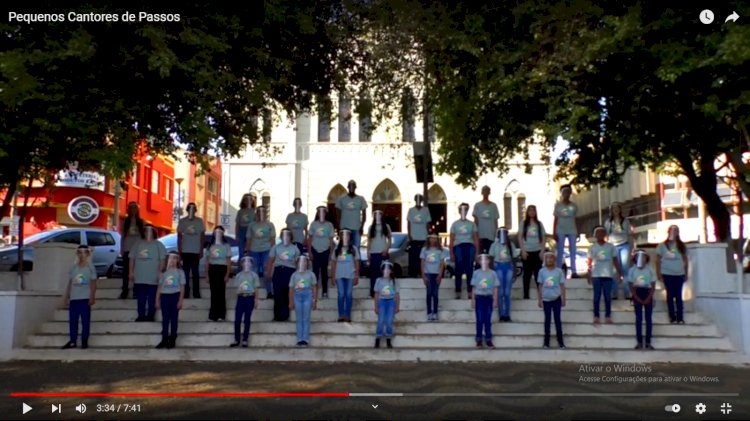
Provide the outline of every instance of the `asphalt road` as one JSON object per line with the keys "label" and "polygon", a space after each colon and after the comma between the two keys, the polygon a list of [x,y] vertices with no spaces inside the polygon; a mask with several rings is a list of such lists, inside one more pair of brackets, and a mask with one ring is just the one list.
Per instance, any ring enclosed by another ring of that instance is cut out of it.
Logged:
{"label": "asphalt road", "polygon": [[[691,365],[627,365],[624,372],[615,364],[503,364],[413,363],[381,364],[294,363],[278,364],[257,363],[131,362],[0,362],[0,419],[68,419],[75,420],[98,419],[264,419],[285,420],[290,419],[495,420],[508,419],[561,420],[722,419],[750,419],[750,367]],[[408,396],[323,397],[10,397],[13,392],[54,393],[230,393],[234,392],[337,393],[404,393]],[[679,414],[665,412],[664,407],[676,403],[682,406]],[[694,406],[703,402],[708,409],[702,416],[697,415]],[[719,411],[723,402],[732,405],[732,413],[725,415]],[[85,414],[76,413],[75,407],[82,402],[88,408]],[[62,405],[62,414],[51,414],[52,404]],[[34,408],[28,414],[20,414],[23,402]]]}

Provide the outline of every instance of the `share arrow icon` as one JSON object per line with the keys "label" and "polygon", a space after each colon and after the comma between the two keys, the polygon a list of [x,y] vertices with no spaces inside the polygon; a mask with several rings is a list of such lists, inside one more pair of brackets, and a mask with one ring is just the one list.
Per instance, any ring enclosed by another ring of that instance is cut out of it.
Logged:
{"label": "share arrow icon", "polygon": [[734,12],[725,19],[725,23],[730,21],[735,22],[739,19],[740,16],[735,12],[737,11],[732,11]]}

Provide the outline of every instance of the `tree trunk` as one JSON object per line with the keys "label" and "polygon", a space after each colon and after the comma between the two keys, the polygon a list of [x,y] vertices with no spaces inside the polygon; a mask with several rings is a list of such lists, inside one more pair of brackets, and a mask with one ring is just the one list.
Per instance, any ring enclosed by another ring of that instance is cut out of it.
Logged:
{"label": "tree trunk", "polygon": [[18,184],[18,176],[16,172],[14,178],[9,184],[2,205],[0,205],[0,218],[2,218],[9,210],[13,203],[13,198],[17,190]]}
{"label": "tree trunk", "polygon": [[702,154],[698,162],[700,170],[700,174],[696,173],[695,161],[686,150],[675,155],[683,172],[688,178],[691,184],[692,188],[705,203],[709,215],[712,219],[714,223],[714,233],[718,242],[728,242],[731,237],[731,233],[730,214],[725,203],[722,200],[717,191],[717,177],[712,154]]}

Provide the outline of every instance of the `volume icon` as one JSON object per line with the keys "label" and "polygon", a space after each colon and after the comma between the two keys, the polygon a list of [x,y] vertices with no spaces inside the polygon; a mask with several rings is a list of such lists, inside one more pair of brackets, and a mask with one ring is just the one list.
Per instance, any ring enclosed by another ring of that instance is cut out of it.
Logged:
{"label": "volume icon", "polygon": [[76,411],[82,414],[83,414],[86,412],[87,408],[85,404],[80,404],[75,407]]}

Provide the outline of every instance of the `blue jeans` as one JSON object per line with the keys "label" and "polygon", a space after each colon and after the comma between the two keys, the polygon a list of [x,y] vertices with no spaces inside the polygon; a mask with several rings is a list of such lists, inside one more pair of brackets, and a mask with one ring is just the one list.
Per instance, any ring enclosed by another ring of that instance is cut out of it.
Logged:
{"label": "blue jeans", "polygon": [[509,263],[495,263],[495,271],[500,282],[499,295],[499,308],[498,312],[500,318],[510,316],[511,297],[512,285],[513,281],[514,267],[512,263],[508,262]]}
{"label": "blue jeans", "polygon": [[556,247],[557,254],[556,261],[556,266],[561,269],[563,261],[564,242],[566,238],[568,240],[570,259],[570,269],[572,275],[576,275],[576,244],[577,234],[556,234],[556,238],[557,242]]}
{"label": "blue jeans", "polygon": [[[637,344],[644,344],[642,332],[642,325],[645,312],[646,333],[645,344],[650,344],[652,336],[652,320],[653,302],[647,306],[639,303],[634,300],[635,320],[636,334]],[[647,298],[650,292],[650,288],[636,288],[635,292],[637,296],[643,300]]]}
{"label": "blue jeans", "polygon": [[265,267],[269,256],[270,250],[259,252],[249,252],[255,262],[255,267],[257,268],[257,272],[260,279],[264,281],[265,287],[267,294],[273,294],[273,284],[271,279],[264,279],[264,273]]}
{"label": "blue jeans", "polygon": [[369,257],[370,259],[369,266],[370,288],[370,296],[373,296],[374,292],[374,287],[376,282],[378,278],[382,276],[382,272],[380,267],[382,262],[384,259],[381,253],[370,253]]}
{"label": "blue jeans", "polygon": [[393,338],[393,325],[395,313],[395,299],[384,299],[380,298],[378,305],[378,317],[376,333],[376,337],[379,338],[384,337],[389,338]]}
{"label": "blue jeans", "polygon": [[554,315],[557,341],[559,346],[564,346],[561,319],[561,296],[556,299],[551,301],[543,301],[544,321],[544,345],[549,347],[550,338],[551,316]]}
{"label": "blue jeans", "polygon": [[479,296],[479,295],[475,297],[476,301],[475,311],[476,321],[476,330],[475,341],[481,341],[483,332],[485,341],[491,341],[492,339],[491,321],[493,301],[493,295]]}
{"label": "blue jeans", "polygon": [[301,341],[309,342],[310,336],[310,323],[313,297],[312,293],[312,289],[307,288],[303,290],[295,291],[294,300],[296,319],[297,338],[298,342]]}
{"label": "blue jeans", "polygon": [[593,287],[594,315],[595,319],[600,317],[600,299],[602,294],[604,295],[605,309],[605,317],[611,317],[611,300],[612,296],[611,292],[614,282],[612,278],[598,277],[594,277],[592,280]]}
{"label": "blue jeans", "polygon": [[461,292],[462,288],[462,275],[466,275],[467,283],[467,290],[470,294],[472,292],[471,279],[474,270],[473,266],[475,258],[475,245],[469,243],[465,243],[454,246],[453,251],[455,258],[454,266],[455,284],[455,292]]}
{"label": "blue jeans", "polygon": [[137,309],[138,317],[147,317],[152,318],[155,314],[155,298],[157,289],[157,285],[144,284],[140,283],[134,283],[134,293],[137,299]]}
{"label": "blue jeans", "polygon": [[235,342],[240,342],[240,328],[242,323],[244,325],[244,329],[242,333],[242,341],[248,341],[252,314],[255,304],[255,296],[238,296],[235,311],[234,330]]}
{"label": "blue jeans", "polygon": [[339,318],[351,318],[353,295],[353,279],[347,278],[337,278],[337,284],[338,308]]}
{"label": "blue jeans", "polygon": [[179,293],[163,294],[160,295],[160,304],[162,316],[162,336],[164,337],[177,335],[178,320],[179,311],[177,308],[180,294]]}
{"label": "blue jeans", "polygon": [[71,342],[77,342],[79,318],[81,319],[82,329],[82,340],[87,341],[89,336],[90,328],[91,310],[88,299],[78,299],[74,300],[70,300],[69,307],[69,334]]}
{"label": "blue jeans", "polygon": [[438,313],[439,290],[439,286],[437,282],[438,274],[429,274],[429,273],[424,275],[428,278],[426,301],[427,299],[427,315]]}
{"label": "blue jeans", "polygon": [[[623,276],[627,275],[630,266],[631,258],[631,244],[627,242],[620,245],[615,246],[621,267]],[[631,293],[629,286],[627,282],[622,282],[622,286],[618,285],[614,285],[612,291],[612,298],[617,298],[618,296],[619,289],[623,289],[624,297],[630,299]]]}
{"label": "blue jeans", "polygon": [[361,237],[360,230],[358,229],[351,229],[351,241],[353,246],[358,250],[360,249],[361,245]]}
{"label": "blue jeans", "polygon": [[682,290],[685,279],[684,275],[675,276],[663,274],[663,278],[667,295],[667,304],[670,321],[683,321],[683,305]]}

